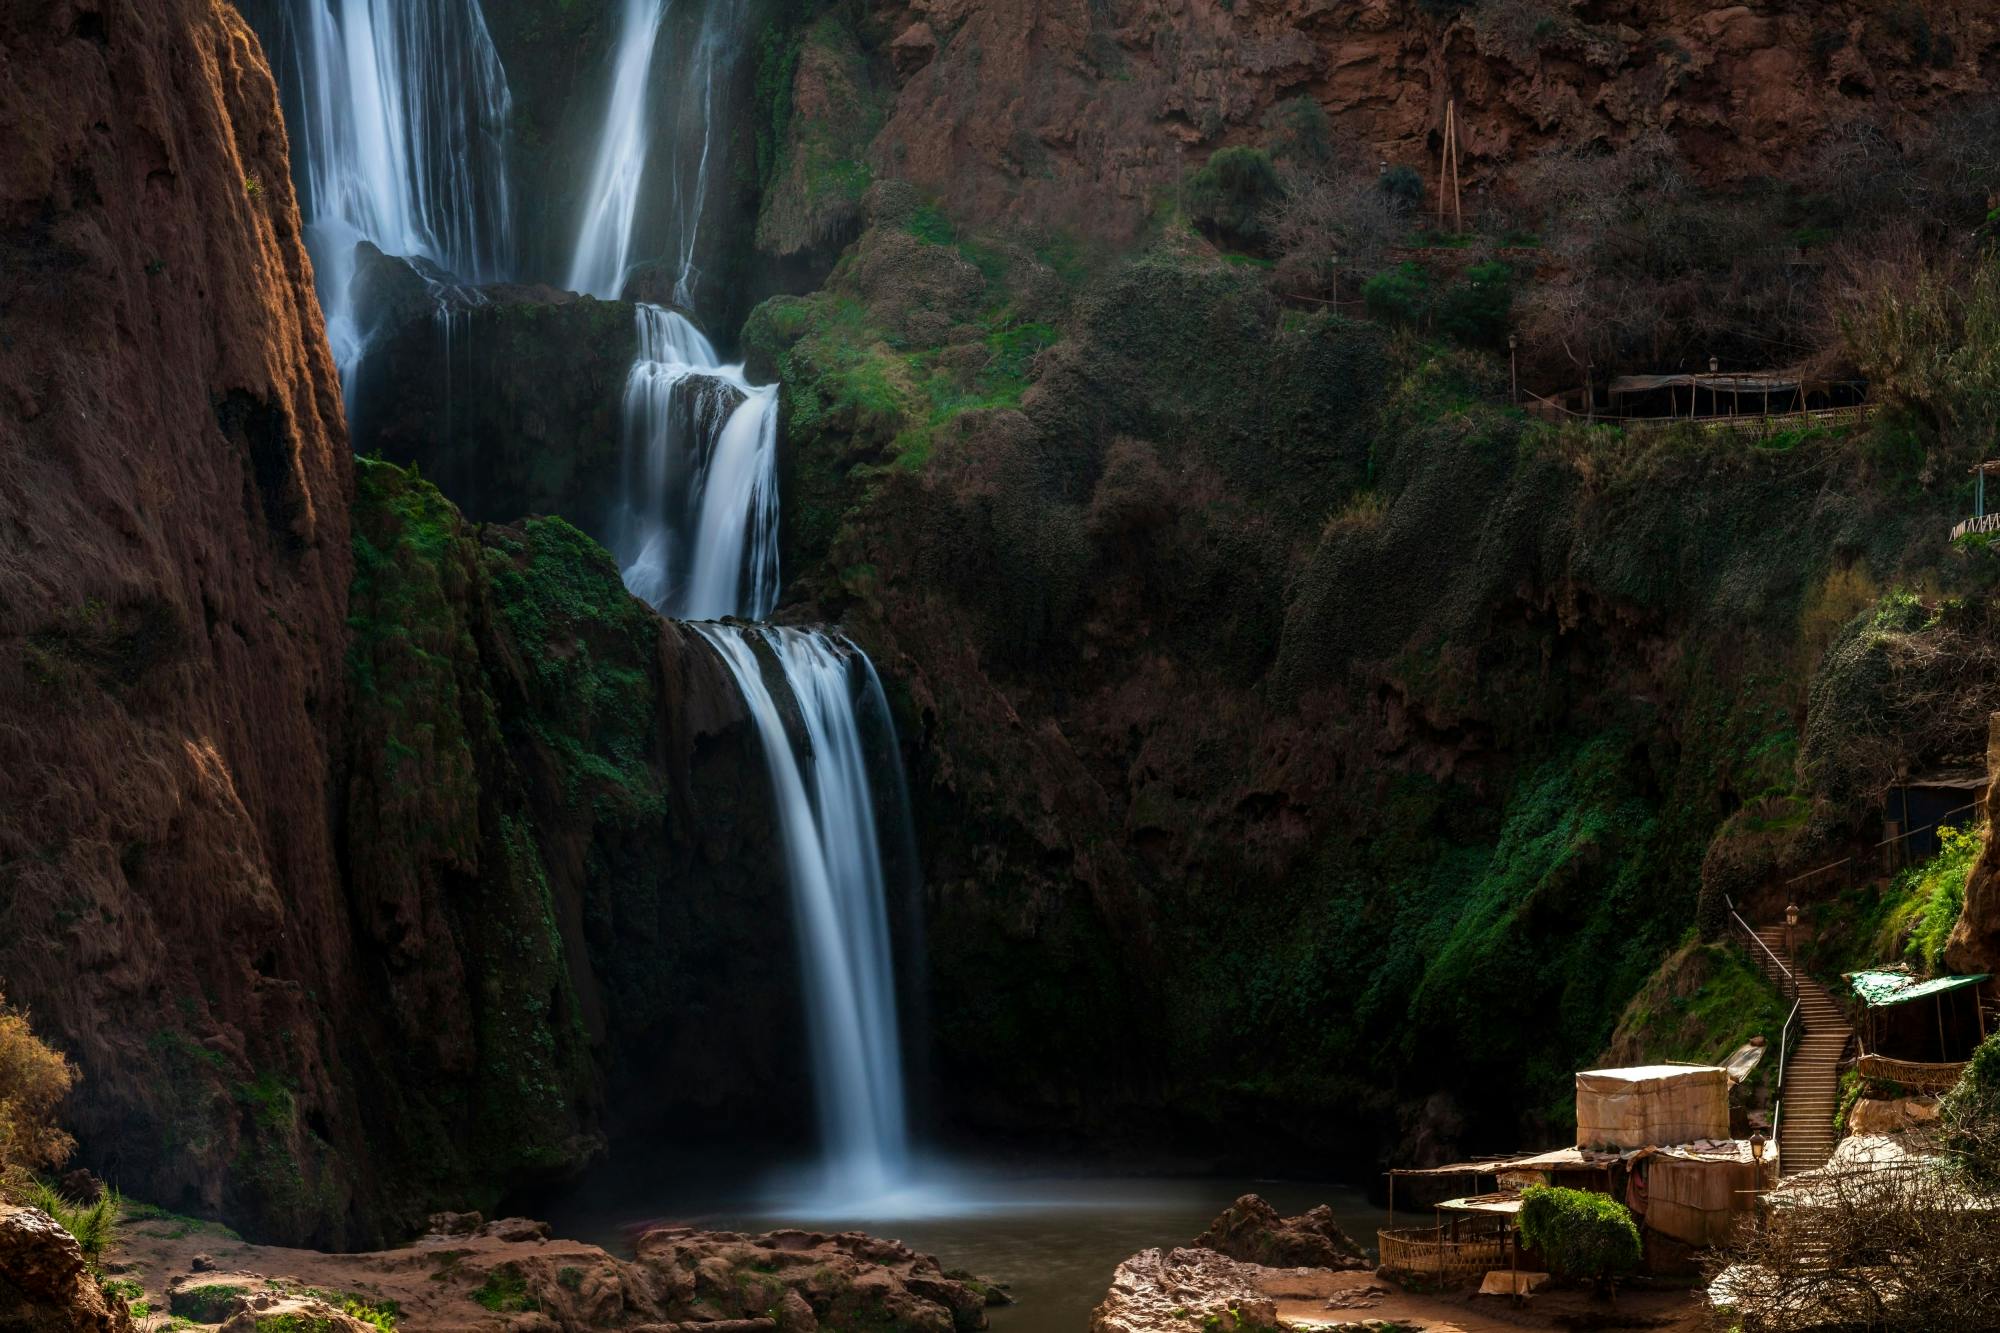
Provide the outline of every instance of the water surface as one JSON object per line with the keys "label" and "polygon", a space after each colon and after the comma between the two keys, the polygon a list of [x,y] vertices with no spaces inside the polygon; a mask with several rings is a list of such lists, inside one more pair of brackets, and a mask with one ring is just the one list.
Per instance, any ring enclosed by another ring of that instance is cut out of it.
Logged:
{"label": "water surface", "polygon": [[559,1234],[589,1240],[625,1254],[635,1231],[651,1223],[682,1223],[714,1229],[760,1231],[789,1226],[825,1231],[856,1229],[899,1240],[939,1258],[946,1268],[962,1268],[1008,1286],[1017,1304],[991,1311],[991,1325],[1000,1333],[1083,1333],[1119,1262],[1141,1249],[1187,1243],[1224,1207],[1246,1191],[1262,1194],[1286,1216],[1326,1202],[1349,1234],[1368,1247],[1386,1217],[1357,1191],[1341,1185],[1231,1178],[1163,1178],[1092,1175],[1074,1172],[931,1169],[915,1185],[884,1197],[841,1206],[818,1196],[810,1179],[774,1179],[746,1188],[743,1173],[728,1181],[711,1167],[683,1162],[636,1170],[628,1163],[597,1172],[569,1194],[538,1206]]}

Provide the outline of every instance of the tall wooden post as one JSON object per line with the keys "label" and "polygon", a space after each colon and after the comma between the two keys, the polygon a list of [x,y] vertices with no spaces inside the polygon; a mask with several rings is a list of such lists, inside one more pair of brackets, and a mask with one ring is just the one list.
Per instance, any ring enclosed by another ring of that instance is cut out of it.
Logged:
{"label": "tall wooden post", "polygon": [[1443,232],[1445,208],[1448,187],[1453,210],[1454,232],[1463,232],[1455,110],[1455,99],[1448,99],[1441,153],[1436,229]]}

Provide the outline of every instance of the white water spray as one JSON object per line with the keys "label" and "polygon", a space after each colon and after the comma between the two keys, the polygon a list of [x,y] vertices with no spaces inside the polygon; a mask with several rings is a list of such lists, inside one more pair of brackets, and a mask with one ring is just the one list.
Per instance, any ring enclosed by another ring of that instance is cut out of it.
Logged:
{"label": "white water spray", "polygon": [[624,410],[624,472],[611,543],[629,590],[666,614],[691,620],[741,615],[760,620],[772,611],[778,592],[778,505],[775,466],[777,411],[776,387],[750,385],[739,366],[722,366],[708,340],[680,314],[644,303],[637,307],[640,348],[626,384]]}
{"label": "white water spray", "polygon": [[425,259],[464,282],[490,282],[507,276],[513,264],[512,201],[504,156],[511,95],[478,0],[304,0],[287,31],[295,75],[299,120],[292,126],[304,171],[302,205],[330,342],[344,375],[362,351],[351,292],[357,241],[371,241],[387,254]]}
{"label": "white water spray", "polygon": [[[826,1170],[825,1196],[845,1200],[878,1198],[901,1186],[908,1168],[909,1152],[882,864],[875,831],[874,802],[858,721],[861,694],[887,715],[878,680],[864,655],[820,631],[704,623],[694,627],[715,646],[735,678],[762,741],[773,787],[795,912]],[[802,761],[768,685],[753,639],[768,647],[799,710],[805,732]]]}

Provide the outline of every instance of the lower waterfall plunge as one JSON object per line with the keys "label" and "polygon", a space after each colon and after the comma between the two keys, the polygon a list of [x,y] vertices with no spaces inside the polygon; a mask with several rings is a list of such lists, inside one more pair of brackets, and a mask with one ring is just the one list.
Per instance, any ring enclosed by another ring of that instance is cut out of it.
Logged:
{"label": "lower waterfall plunge", "polygon": [[[857,713],[862,694],[887,717],[881,686],[865,655],[821,631],[707,622],[694,627],[716,648],[737,682],[766,753],[795,915],[825,1166],[823,1196],[847,1201],[881,1197],[902,1185],[909,1167],[909,1147],[882,863],[875,827],[875,805]],[[773,656],[804,724],[804,745],[796,749],[758,657],[758,643]]]}

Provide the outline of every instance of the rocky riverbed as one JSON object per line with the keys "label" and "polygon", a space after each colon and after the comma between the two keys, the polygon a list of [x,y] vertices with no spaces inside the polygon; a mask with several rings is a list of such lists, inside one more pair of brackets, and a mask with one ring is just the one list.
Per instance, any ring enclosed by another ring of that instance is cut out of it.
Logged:
{"label": "rocky riverbed", "polygon": [[131,1317],[169,1316],[180,1326],[221,1327],[232,1333],[474,1333],[601,1329],[719,1333],[799,1333],[858,1328],[944,1333],[984,1328],[986,1307],[1007,1299],[999,1290],[900,1244],[862,1234],[779,1230],[756,1235],[664,1225],[637,1236],[629,1260],[593,1245],[551,1237],[547,1224],[522,1217],[488,1221],[473,1213],[435,1215],[425,1236],[395,1250],[341,1254],[249,1244],[220,1227],[159,1213],[129,1220],[104,1266],[102,1288],[86,1279],[75,1243],[31,1209],[0,1213],[0,1298],[16,1292],[23,1314],[10,1319],[0,1299],[0,1328],[118,1333]]}

